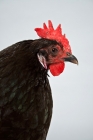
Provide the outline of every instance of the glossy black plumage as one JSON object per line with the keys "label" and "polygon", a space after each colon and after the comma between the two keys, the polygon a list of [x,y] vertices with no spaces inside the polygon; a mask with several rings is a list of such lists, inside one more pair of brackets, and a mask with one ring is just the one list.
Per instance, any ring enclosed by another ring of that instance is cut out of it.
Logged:
{"label": "glossy black plumage", "polygon": [[43,68],[43,67],[40,63],[37,58],[37,54],[40,48],[47,47],[54,44],[55,46],[57,43],[56,41],[45,39],[39,39],[37,40],[30,40],[19,42],[5,49],[0,52],[0,140],[45,140],[46,138],[51,119],[52,113],[52,107],[53,105],[51,91],[49,83],[47,76],[47,70]]}

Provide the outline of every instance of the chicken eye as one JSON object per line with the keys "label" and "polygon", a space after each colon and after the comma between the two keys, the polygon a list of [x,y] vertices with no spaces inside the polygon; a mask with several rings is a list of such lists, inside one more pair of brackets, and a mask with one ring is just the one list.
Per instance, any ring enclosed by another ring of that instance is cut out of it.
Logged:
{"label": "chicken eye", "polygon": [[57,48],[52,48],[52,52],[55,53],[58,51]]}

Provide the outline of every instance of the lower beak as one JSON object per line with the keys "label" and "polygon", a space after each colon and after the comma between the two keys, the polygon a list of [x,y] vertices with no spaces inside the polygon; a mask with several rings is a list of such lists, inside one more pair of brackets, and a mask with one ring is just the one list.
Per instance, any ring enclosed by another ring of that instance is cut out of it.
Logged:
{"label": "lower beak", "polygon": [[78,61],[76,57],[73,55],[71,55],[65,58],[63,58],[65,62],[66,61],[71,62],[78,65]]}

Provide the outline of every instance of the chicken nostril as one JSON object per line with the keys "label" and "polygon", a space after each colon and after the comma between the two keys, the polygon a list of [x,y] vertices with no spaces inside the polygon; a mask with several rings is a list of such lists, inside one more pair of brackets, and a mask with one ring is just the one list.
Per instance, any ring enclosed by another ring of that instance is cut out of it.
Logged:
{"label": "chicken nostril", "polygon": [[68,57],[69,56],[72,55],[68,52],[66,53]]}

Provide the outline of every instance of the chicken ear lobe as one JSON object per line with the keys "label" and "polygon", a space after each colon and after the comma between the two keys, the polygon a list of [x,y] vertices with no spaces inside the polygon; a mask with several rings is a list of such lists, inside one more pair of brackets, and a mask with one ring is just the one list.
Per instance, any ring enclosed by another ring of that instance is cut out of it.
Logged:
{"label": "chicken ear lobe", "polygon": [[41,54],[37,54],[38,59],[41,65],[46,69],[47,69],[47,66],[45,57]]}

